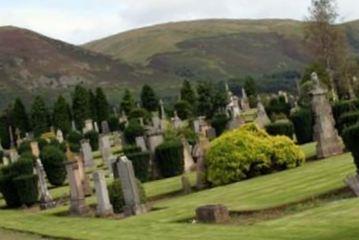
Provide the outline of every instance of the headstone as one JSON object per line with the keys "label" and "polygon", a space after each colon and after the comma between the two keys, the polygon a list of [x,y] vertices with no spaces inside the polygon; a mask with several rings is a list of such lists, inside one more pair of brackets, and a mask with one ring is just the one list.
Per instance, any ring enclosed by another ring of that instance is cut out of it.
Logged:
{"label": "headstone", "polygon": [[4,156],[2,160],[3,161],[3,165],[6,166],[8,166],[10,164],[10,160],[6,157]]}
{"label": "headstone", "polygon": [[140,147],[142,152],[143,152],[147,151],[147,147],[145,142],[145,138],[142,136],[138,136],[140,137],[136,137],[135,142],[136,142],[136,146]]}
{"label": "headstone", "polygon": [[242,92],[241,105],[243,111],[247,111],[250,110],[250,107],[248,98],[246,92],[244,88],[242,88]]}
{"label": "headstone", "polygon": [[15,129],[16,141],[16,145],[19,146],[20,146],[23,141],[22,140],[21,136],[21,132],[19,128],[17,128]]}
{"label": "headstone", "polygon": [[160,115],[161,123],[161,130],[166,130],[167,126],[166,117],[167,119],[166,114],[164,107],[164,104],[162,100],[162,98],[159,102],[160,106],[160,113],[161,117]]}
{"label": "headstone", "polygon": [[241,110],[239,105],[239,101],[238,97],[231,94],[230,97],[230,101],[228,105],[227,106],[227,110],[231,113],[231,117],[234,118],[240,115],[241,114]]}
{"label": "headstone", "polygon": [[11,148],[9,151],[10,159],[11,163],[12,163],[16,162],[19,158],[19,155],[16,149],[17,148]]}
{"label": "headstone", "polygon": [[111,159],[112,153],[109,136],[107,135],[101,135],[99,139],[100,142],[99,143],[100,150],[102,157],[102,158],[104,162],[108,167],[111,172],[112,165],[111,167]]}
{"label": "headstone", "polygon": [[117,164],[117,168],[119,172],[118,174],[120,178],[125,203],[124,212],[126,216],[137,215],[142,214],[146,212],[146,207],[141,203],[140,198],[140,194],[138,189],[137,182],[134,172],[132,162],[126,158],[128,157],[123,156],[118,159]]}
{"label": "headstone", "polygon": [[181,178],[182,187],[183,193],[187,195],[188,194],[192,193],[191,184],[189,179],[188,176],[184,175],[182,175]]}
{"label": "headstone", "polygon": [[197,135],[200,131],[200,120],[199,119],[195,119],[193,122],[194,133],[195,132]]}
{"label": "headstone", "polygon": [[157,178],[160,176],[160,172],[156,161],[155,160],[155,152],[156,148],[164,142],[164,138],[162,133],[155,133],[155,134],[147,136],[147,143],[148,149],[150,152],[150,167],[152,175],[153,178]]}
{"label": "headstone", "polygon": [[122,149],[123,143],[123,137],[121,132],[117,131],[113,132],[112,133],[113,145],[121,149]]}
{"label": "headstone", "polygon": [[186,172],[190,172],[194,165],[194,161],[191,153],[192,151],[191,147],[188,142],[185,138],[181,138],[182,143],[183,147],[184,163],[184,171]]}
{"label": "headstone", "polygon": [[109,195],[105,178],[104,173],[101,171],[97,171],[93,173],[93,179],[95,187],[96,194],[97,200],[97,205],[96,212],[97,216],[102,216],[100,217],[108,216],[113,214],[113,207],[110,202]]}
{"label": "headstone", "polygon": [[84,164],[85,168],[90,168],[94,166],[92,151],[92,149],[90,143],[88,139],[85,139],[81,140],[81,153],[84,160]]}
{"label": "headstone", "polygon": [[225,223],[229,221],[230,219],[229,212],[227,208],[225,206],[221,205],[206,205],[208,206],[203,206],[196,209],[196,219],[201,223]]}
{"label": "headstone", "polygon": [[56,139],[57,139],[59,143],[63,143],[64,142],[63,131],[62,133],[61,129],[58,129],[56,133]]}
{"label": "headstone", "polygon": [[82,215],[86,213],[87,213],[88,209],[85,203],[85,197],[84,190],[81,179],[81,175],[78,162],[73,156],[73,155],[68,149],[67,154],[68,163],[67,161],[66,163],[66,168],[70,189],[70,208],[69,210],[71,215]]}
{"label": "headstone", "polygon": [[15,142],[13,133],[12,126],[9,126],[9,130],[8,128],[9,132],[10,142],[10,148],[14,148],[15,146]]}
{"label": "headstone", "polygon": [[258,98],[257,109],[257,119],[255,120],[257,124],[259,127],[263,128],[267,125],[271,123],[271,121],[268,116],[266,112],[265,108],[262,103],[260,99],[261,98]]}
{"label": "headstone", "polygon": [[75,131],[77,131],[76,125],[75,121],[71,121],[72,130]]}
{"label": "headstone", "polygon": [[172,123],[174,128],[177,129],[182,127],[182,121],[178,116],[177,111],[174,112],[174,117],[172,119]]}
{"label": "headstone", "polygon": [[206,170],[204,157],[206,152],[210,147],[210,143],[208,139],[204,136],[200,134],[198,143],[195,146],[193,150],[193,154],[192,154],[196,161],[196,188],[199,190],[203,189],[206,187],[206,183],[205,172]]}
{"label": "headstone", "polygon": [[106,121],[102,121],[101,124],[101,128],[102,134],[106,134],[110,133],[110,130],[108,122],[105,120]]}
{"label": "headstone", "polygon": [[356,176],[348,176],[346,180],[345,181],[345,182],[355,194],[358,198],[359,196],[359,175],[354,175]]}
{"label": "headstone", "polygon": [[94,122],[94,130],[98,133],[99,133],[99,129],[98,124],[97,122]]}
{"label": "headstone", "polygon": [[84,135],[86,133],[94,130],[93,121],[92,119],[88,119],[86,120],[85,121],[85,125],[83,131]]}
{"label": "headstone", "polygon": [[161,119],[159,117],[157,112],[155,113],[153,113],[152,118],[152,124],[155,129],[160,130],[161,128]]}
{"label": "headstone", "polygon": [[83,189],[84,191],[84,195],[87,197],[92,195],[92,189],[90,185],[90,181],[89,178],[86,173],[84,165],[84,160],[81,155],[78,155],[74,157],[78,162],[80,177],[82,184]]}
{"label": "headstone", "polygon": [[216,138],[216,130],[212,127],[210,127],[206,129],[206,135],[209,140],[212,140]]}
{"label": "headstone", "polygon": [[333,116],[332,109],[330,103],[327,98],[328,91],[321,86],[317,73],[312,73],[312,80],[314,84],[313,89],[311,92],[312,98],[312,107],[315,117],[314,134],[314,138],[317,142],[317,157],[321,159],[322,158],[326,158],[331,156],[338,155],[343,153],[344,147],[342,140],[339,136],[337,131],[335,128],[335,121]]}
{"label": "headstone", "polygon": [[231,119],[228,123],[227,128],[229,130],[237,129],[241,127],[241,126],[245,124],[245,122],[243,118],[240,115],[236,117]]}

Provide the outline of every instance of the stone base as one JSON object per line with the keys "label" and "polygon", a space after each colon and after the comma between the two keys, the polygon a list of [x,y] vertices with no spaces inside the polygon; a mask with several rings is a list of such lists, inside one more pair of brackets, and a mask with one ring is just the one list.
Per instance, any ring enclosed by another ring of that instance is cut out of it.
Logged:
{"label": "stone base", "polygon": [[114,214],[112,206],[110,209],[97,209],[96,212],[96,216],[99,217],[105,217],[112,216]]}
{"label": "stone base", "polygon": [[126,217],[131,216],[141,215],[142,214],[147,213],[147,209],[146,205],[142,204],[141,205],[133,206],[125,206],[123,210]]}
{"label": "stone base", "polygon": [[57,205],[56,204],[54,201],[47,201],[49,202],[44,201],[40,201],[40,208],[41,210],[45,210],[53,208]]}
{"label": "stone base", "polygon": [[197,221],[204,223],[223,223],[228,222],[230,218],[228,210],[225,206],[221,205],[206,205],[208,206],[203,206],[196,209],[196,217]]}
{"label": "stone base", "polygon": [[321,144],[318,143],[317,146],[317,158],[322,159],[343,154],[344,150],[344,146],[340,138],[338,140],[330,142],[331,141],[325,142],[324,142]]}
{"label": "stone base", "polygon": [[85,205],[85,201],[83,200],[71,200],[71,205],[69,211],[70,211],[70,215],[83,215],[89,212],[89,208]]}
{"label": "stone base", "polygon": [[345,182],[351,189],[355,194],[358,198],[359,196],[359,175],[354,175],[356,176],[351,176],[347,177],[347,180],[346,178]]}

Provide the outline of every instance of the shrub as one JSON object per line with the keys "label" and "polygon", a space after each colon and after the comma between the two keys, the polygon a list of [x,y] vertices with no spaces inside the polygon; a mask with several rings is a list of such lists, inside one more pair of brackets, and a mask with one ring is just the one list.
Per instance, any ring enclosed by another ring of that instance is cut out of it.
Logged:
{"label": "shrub", "polygon": [[224,132],[229,121],[230,120],[226,114],[215,114],[212,119],[211,122],[211,124],[215,129],[218,136],[222,134]]}
{"label": "shrub", "polygon": [[247,124],[238,129],[224,134],[220,137],[216,139],[211,143],[211,147],[205,157],[207,168],[206,175],[209,182],[215,186],[222,185],[250,178],[259,175],[269,173],[276,170],[291,168],[298,166],[304,161],[305,157],[300,148],[295,145],[293,141],[286,137],[272,137],[263,130],[253,124]]}
{"label": "shrub", "polygon": [[358,123],[359,121],[359,111],[354,111],[356,112],[350,112],[342,114],[339,119],[338,125],[338,129],[341,134],[345,128],[349,127]]}
{"label": "shrub", "polygon": [[[109,197],[115,213],[121,213],[123,210],[124,205],[125,207],[125,203],[122,190],[121,182],[119,179],[115,179],[112,183],[108,185]],[[144,189],[140,181],[137,180],[137,184],[139,191],[141,204],[146,202],[146,197]]]}
{"label": "shrub", "polygon": [[142,108],[136,108],[132,110],[129,115],[129,119],[131,120],[135,120],[140,118],[144,118],[142,119],[146,122],[149,121],[151,117],[150,113],[146,110]]}
{"label": "shrub", "polygon": [[108,121],[110,130],[112,131],[110,132],[114,132],[120,130],[121,130],[120,127],[119,118],[113,115],[111,116],[110,117]]}
{"label": "shrub", "polygon": [[332,106],[333,114],[335,120],[338,125],[339,121],[339,120],[341,116],[345,113],[351,112],[354,111],[359,110],[359,100],[344,100],[346,101],[341,101],[337,102]]}
{"label": "shrub", "polygon": [[135,145],[128,145],[124,147],[122,151],[123,151],[124,155],[127,155],[141,152],[142,151],[140,147]]}
{"label": "shrub", "polygon": [[84,138],[88,139],[90,144],[93,151],[97,151],[99,148],[99,136],[98,132],[97,132],[93,130],[88,132],[84,135]]}
{"label": "shrub", "polygon": [[193,109],[192,105],[186,101],[182,100],[178,102],[177,102],[174,107],[177,112],[179,118],[183,120],[185,120],[191,117],[192,113],[192,109]]}
{"label": "shrub", "polygon": [[30,141],[23,141],[18,147],[17,149],[19,154],[21,155],[22,154],[26,152],[32,152],[30,144]]}
{"label": "shrub", "polygon": [[81,146],[80,141],[81,141],[83,137],[82,134],[76,131],[71,131],[68,135],[67,139],[70,147],[70,150],[73,152],[79,153],[81,148]]}
{"label": "shrub", "polygon": [[150,153],[148,152],[138,152],[134,153],[126,154],[127,157],[133,164],[134,169],[136,177],[142,182],[145,182],[149,180],[149,169]]}
{"label": "shrub", "polygon": [[292,113],[291,118],[291,119],[293,123],[294,129],[296,136],[298,144],[303,144],[308,143],[313,141],[313,120],[312,111],[309,109],[302,108]]}
{"label": "shrub", "polygon": [[156,160],[158,164],[160,170],[163,177],[171,177],[179,175],[183,173],[184,169],[184,165],[183,146],[180,140],[167,140],[156,148],[155,152]]}
{"label": "shrub", "polygon": [[359,136],[359,123],[344,129],[343,134],[343,139],[347,149],[352,153],[357,170],[357,171],[359,175],[359,140],[358,142]]}
{"label": "shrub", "polygon": [[16,190],[16,188],[13,182],[13,176],[11,175],[0,175],[0,190],[5,201],[7,206],[11,208],[19,207],[22,204],[19,196]]}
{"label": "shrub", "polygon": [[26,206],[30,206],[37,202],[38,198],[38,190],[37,183],[38,179],[36,175],[31,174],[29,175],[22,175],[18,177],[14,178],[13,182],[16,189],[18,195],[22,204],[25,204]]}
{"label": "shrub", "polygon": [[284,115],[289,116],[290,110],[290,106],[289,104],[285,102],[285,98],[282,96],[277,97],[279,98],[272,98],[269,103],[266,107],[266,111],[270,117],[274,114],[286,114]]}
{"label": "shrub", "polygon": [[281,120],[274,123],[272,123],[266,126],[266,129],[269,134],[273,136],[286,136],[292,139],[293,138],[294,130],[293,124],[290,121],[286,120]]}
{"label": "shrub", "polygon": [[50,183],[55,186],[62,186],[66,179],[66,169],[64,164],[66,157],[64,153],[59,148],[52,146],[46,146],[41,153],[41,157],[43,165]]}
{"label": "shrub", "polygon": [[135,142],[136,137],[141,136],[144,134],[145,130],[143,126],[142,127],[138,120],[131,120],[126,128],[125,127],[124,134],[126,139],[130,144],[134,144]]}

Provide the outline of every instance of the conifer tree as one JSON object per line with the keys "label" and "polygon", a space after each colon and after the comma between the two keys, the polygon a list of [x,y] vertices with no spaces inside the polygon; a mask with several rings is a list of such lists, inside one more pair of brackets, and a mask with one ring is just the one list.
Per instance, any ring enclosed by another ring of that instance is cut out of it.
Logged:
{"label": "conifer tree", "polygon": [[101,89],[100,87],[96,89],[96,104],[97,120],[100,122],[104,121],[109,119],[110,111],[110,107],[106,96],[102,88]]}
{"label": "conifer tree", "polygon": [[127,89],[126,89],[123,96],[121,104],[121,108],[126,114],[130,114],[130,113],[135,107],[135,102],[130,91]]}
{"label": "conifer tree", "polygon": [[53,126],[57,129],[61,129],[62,132],[66,135],[70,132],[71,128],[71,120],[70,107],[63,96],[61,95],[60,95],[54,105],[53,114]]}
{"label": "conifer tree", "polygon": [[49,115],[44,101],[42,97],[40,96],[36,96],[32,104],[31,111],[31,122],[33,131],[35,136],[37,137],[41,135],[43,133],[47,132],[49,128],[49,124],[48,119]]}
{"label": "conifer tree", "polygon": [[154,91],[150,86],[146,84],[146,85],[143,86],[141,93],[141,99],[142,107],[148,111],[150,112],[157,111],[159,107],[159,101]]}
{"label": "conifer tree", "polygon": [[20,98],[17,98],[14,105],[12,114],[14,122],[13,124],[15,128],[17,128],[21,131],[21,135],[24,136],[26,132],[28,132],[30,129],[30,124],[28,115],[27,115],[25,107],[23,103]]}
{"label": "conifer tree", "polygon": [[91,117],[90,112],[89,95],[87,90],[83,87],[79,85],[77,85],[74,92],[73,97],[73,102],[72,107],[73,113],[73,117],[76,124],[77,128],[82,129],[84,126],[84,121],[90,118]]}
{"label": "conifer tree", "polygon": [[89,99],[90,115],[90,116],[93,121],[97,121],[97,103],[96,96],[90,88],[88,91]]}
{"label": "conifer tree", "polygon": [[182,85],[181,92],[180,91],[181,99],[182,101],[186,101],[192,105],[196,103],[196,96],[195,92],[192,87],[189,81],[187,80],[185,80]]}
{"label": "conifer tree", "polygon": [[200,115],[205,116],[209,118],[213,115],[213,102],[211,85],[203,82],[198,84],[197,89],[198,102],[197,105],[197,113]]}

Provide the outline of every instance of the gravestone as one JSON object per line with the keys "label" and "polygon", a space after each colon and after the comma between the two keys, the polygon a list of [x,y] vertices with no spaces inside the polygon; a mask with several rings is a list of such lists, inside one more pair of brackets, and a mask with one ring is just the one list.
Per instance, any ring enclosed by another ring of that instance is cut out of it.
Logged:
{"label": "gravestone", "polygon": [[191,147],[187,140],[183,137],[181,140],[183,147],[184,165],[184,171],[189,173],[194,165],[194,161],[191,153],[192,151]]}
{"label": "gravestone", "polygon": [[98,133],[99,133],[99,129],[98,124],[97,122],[94,122],[94,130]]}
{"label": "gravestone", "polygon": [[208,127],[206,130],[206,135],[209,140],[212,140],[216,138],[216,130],[212,127]]}
{"label": "gravestone", "polygon": [[248,98],[246,92],[244,88],[242,88],[242,92],[241,105],[243,111],[247,111],[250,110],[250,107]]}
{"label": "gravestone", "polygon": [[156,113],[152,113],[152,123],[153,127],[157,130],[160,130],[161,128],[161,121],[160,116],[159,118],[157,111]]}
{"label": "gravestone", "polygon": [[345,181],[345,182],[355,194],[358,198],[359,196],[359,175],[354,175],[356,176],[348,176],[346,180]]}
{"label": "gravestone", "polygon": [[137,182],[134,172],[132,162],[128,160],[126,156],[123,156],[118,159],[116,163],[117,165],[118,175],[120,179],[124,198],[125,203],[124,212],[125,216],[138,215],[142,214],[147,211],[145,206],[141,203],[140,198],[140,194],[138,189]]}
{"label": "gravestone", "polygon": [[200,131],[200,120],[199,119],[195,119],[193,122],[193,128],[195,133],[198,134]]}
{"label": "gravestone", "polygon": [[199,139],[193,150],[193,154],[192,154],[196,161],[196,188],[199,190],[203,189],[206,187],[206,183],[205,172],[206,170],[204,158],[205,154],[208,150],[210,147],[210,143],[208,139],[204,136],[200,134]]}
{"label": "gravestone", "polygon": [[59,143],[63,143],[64,141],[63,133],[59,128],[56,133],[56,139],[57,139]]}
{"label": "gravestone", "polygon": [[43,210],[55,207],[56,203],[54,202],[50,193],[48,190],[46,179],[46,173],[39,157],[40,156],[40,152],[39,147],[37,142],[31,142],[30,144],[33,156],[36,158],[35,165],[35,170],[36,174],[38,177],[38,187],[40,195],[40,209]]}
{"label": "gravestone", "polygon": [[21,132],[19,128],[17,128],[15,129],[16,141],[16,146],[20,146],[23,141],[21,137]]}
{"label": "gravestone", "polygon": [[152,173],[152,177],[156,178],[159,177],[160,173],[157,163],[155,160],[155,152],[156,148],[164,142],[164,138],[162,133],[160,132],[147,136],[147,143],[148,149],[150,152],[150,168]]}
{"label": "gravestone", "polygon": [[80,178],[82,183],[84,194],[87,197],[92,195],[92,189],[90,185],[90,181],[89,178],[86,173],[84,165],[84,160],[81,155],[79,156],[75,156],[75,158],[78,162]]}
{"label": "gravestone", "polygon": [[9,150],[9,154],[11,163],[12,163],[16,162],[19,158],[19,155],[16,149],[17,148],[12,148]]}
{"label": "gravestone", "polygon": [[245,124],[245,122],[243,118],[240,115],[236,117],[231,119],[228,123],[227,125],[227,129],[230,130],[237,129],[241,127],[241,126]]}
{"label": "gravestone", "polygon": [[9,126],[8,132],[9,130],[10,144],[10,148],[14,148],[15,146],[15,142],[13,133],[12,126]]}
{"label": "gravestone", "polygon": [[262,128],[266,128],[264,127],[272,122],[271,121],[268,116],[266,112],[265,108],[262,103],[260,99],[261,98],[258,98],[257,109],[257,119],[255,121],[258,126]]}
{"label": "gravestone", "polygon": [[82,140],[81,141],[81,153],[84,160],[84,164],[85,168],[90,168],[94,166],[93,158],[92,153],[92,149],[90,143],[88,139],[84,139]]}
{"label": "gravestone", "polygon": [[94,130],[93,121],[92,119],[89,119],[85,120],[85,125],[83,131],[84,134],[86,134],[86,133]]}
{"label": "gravestone", "polygon": [[107,185],[104,174],[102,171],[97,171],[93,173],[93,179],[95,187],[97,202],[96,215],[101,217],[108,216],[113,214],[113,207],[110,202],[107,186]]}
{"label": "gravestone", "polygon": [[196,209],[196,219],[201,223],[225,223],[229,221],[230,219],[229,212],[227,208],[225,206],[221,205],[206,205],[208,206],[203,206]]}
{"label": "gravestone", "polygon": [[102,121],[101,124],[101,128],[102,134],[106,134],[110,133],[110,129],[109,126],[108,121],[104,120],[106,121]]}
{"label": "gravestone", "polygon": [[164,107],[164,102],[163,104],[162,98],[159,102],[160,106],[160,112],[161,126],[161,130],[166,130],[167,126],[167,125],[166,118],[167,120],[166,113]]}
{"label": "gravestone", "polygon": [[87,213],[88,209],[85,203],[85,197],[84,190],[81,179],[81,175],[78,162],[74,157],[72,153],[68,150],[67,152],[67,156],[68,162],[65,163],[70,189],[70,208],[69,210],[71,215],[82,215],[86,213]]}
{"label": "gravestone", "polygon": [[311,91],[312,101],[312,107],[315,117],[314,134],[314,138],[317,143],[317,157],[321,159],[336,155],[342,154],[344,149],[344,145],[335,128],[335,121],[333,115],[331,106],[329,101],[327,97],[328,90],[321,86],[317,73],[312,73],[313,90]]}
{"label": "gravestone", "polygon": [[187,175],[182,175],[181,177],[182,189],[183,193],[187,195],[188,194],[192,193],[192,190],[190,181]]}
{"label": "gravestone", "polygon": [[241,112],[240,106],[239,105],[239,101],[238,97],[231,94],[230,97],[230,101],[228,105],[227,104],[227,109],[230,113],[231,117],[234,118],[238,116],[240,116]]}
{"label": "gravestone", "polygon": [[110,171],[112,171],[111,160],[112,153],[109,136],[107,135],[100,135],[99,141],[99,145],[102,158],[104,162],[108,167]]}
{"label": "gravestone", "polygon": [[182,121],[178,116],[177,111],[174,112],[174,117],[172,119],[173,128],[176,129],[181,128],[182,126]]}
{"label": "gravestone", "polygon": [[147,151],[147,147],[146,145],[145,138],[142,136],[138,136],[140,137],[136,137],[135,142],[136,142],[136,146],[140,147],[142,152],[143,152]]}
{"label": "gravestone", "polygon": [[75,131],[77,131],[76,125],[75,121],[71,121],[72,130]]}

